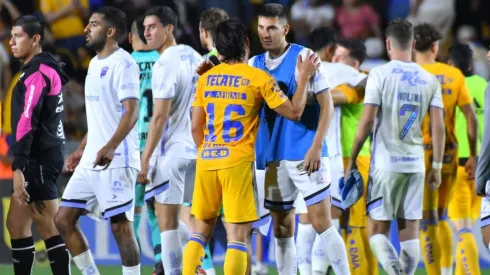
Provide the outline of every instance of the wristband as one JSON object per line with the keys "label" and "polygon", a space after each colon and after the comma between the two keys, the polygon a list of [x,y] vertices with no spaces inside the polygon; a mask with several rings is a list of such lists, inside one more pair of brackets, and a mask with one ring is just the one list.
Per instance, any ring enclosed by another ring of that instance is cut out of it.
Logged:
{"label": "wristband", "polygon": [[441,162],[432,162],[432,168],[435,169],[442,169],[443,163]]}

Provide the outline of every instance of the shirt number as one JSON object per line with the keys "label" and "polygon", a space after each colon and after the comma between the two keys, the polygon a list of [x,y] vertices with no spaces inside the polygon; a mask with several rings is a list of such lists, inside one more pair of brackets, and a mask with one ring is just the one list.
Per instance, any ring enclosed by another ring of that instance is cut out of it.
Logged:
{"label": "shirt number", "polygon": [[143,97],[146,98],[147,106],[147,113],[145,117],[143,118],[144,120],[144,122],[149,122],[153,114],[153,101],[152,90],[150,89],[144,90]]}
{"label": "shirt number", "polygon": [[399,135],[400,140],[403,140],[406,135],[415,121],[418,115],[419,107],[415,105],[409,104],[404,104],[401,108],[399,114],[401,116],[405,116],[407,112],[408,113],[411,113],[408,120],[407,121]]}
{"label": "shirt number", "polygon": [[[243,124],[239,121],[231,120],[231,114],[234,113],[241,116],[245,116],[245,109],[240,105],[234,104],[230,104],[225,107],[224,114],[223,128],[222,135],[222,139],[227,143],[236,141],[240,140],[243,136],[244,130]],[[205,142],[216,142],[215,127],[215,108],[214,103],[209,103],[206,108],[206,112],[208,113],[208,122],[207,126],[208,130],[208,135],[205,136]],[[231,129],[235,129],[235,134],[233,137],[231,134]]]}

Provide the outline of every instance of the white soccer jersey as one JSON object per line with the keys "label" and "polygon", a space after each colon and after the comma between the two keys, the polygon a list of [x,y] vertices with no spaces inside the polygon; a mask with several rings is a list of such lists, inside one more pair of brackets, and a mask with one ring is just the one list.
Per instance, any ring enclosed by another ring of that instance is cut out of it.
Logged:
{"label": "white soccer jersey", "polygon": [[192,48],[186,45],[176,45],[165,50],[153,67],[152,74],[152,90],[154,99],[172,99],[168,121],[163,134],[159,148],[161,156],[176,156],[187,159],[195,159],[197,151],[192,137],[191,128],[191,108],[195,86],[198,76],[196,72],[197,67],[204,59]]}
{"label": "white soccer jersey", "polygon": [[[80,164],[82,168],[92,169],[95,160],[98,152],[114,135],[124,113],[124,107],[122,102],[127,99],[139,99],[139,68],[129,53],[122,49],[118,50],[106,58],[100,59],[96,56],[90,62],[85,82],[85,101],[88,130],[87,137],[87,143]],[[140,170],[139,139],[136,124],[135,126],[116,149],[114,158],[108,168],[117,168],[130,167]],[[97,166],[94,170],[99,170],[104,167]]]}
{"label": "white soccer jersey", "polygon": [[[324,68],[320,67],[317,71],[315,77],[311,79],[307,87],[307,91],[309,95],[318,93],[330,88],[331,86],[325,76]],[[266,68],[270,70],[274,70],[276,68],[281,64],[288,52],[290,48],[290,46],[282,55],[276,58],[271,58],[268,52],[266,54]],[[300,51],[300,54],[304,60],[309,49],[305,48]],[[296,66],[295,71],[295,79],[298,83],[299,76],[299,72]],[[253,66],[255,56],[250,58],[247,65]],[[310,50],[312,53],[314,52]]]}
{"label": "white soccer jersey", "polygon": [[[326,78],[330,84],[332,88],[336,87],[343,84],[348,84],[352,86],[356,86],[363,80],[367,77],[352,67],[341,63],[322,62],[321,66],[322,66]],[[340,128],[341,118],[341,107],[334,107],[334,115],[327,133],[326,139],[328,150],[329,157],[342,156],[341,138],[340,134],[341,130]]]}
{"label": "white soccer jersey", "polygon": [[385,65],[372,69],[369,75],[365,95],[364,104],[372,104],[380,106],[374,129],[372,161],[372,165],[387,171],[406,173],[424,172],[425,168],[424,163],[424,153],[422,144],[423,138],[421,128],[422,122],[430,106],[443,108],[440,84],[434,76],[415,63],[409,63],[398,61],[391,61]]}

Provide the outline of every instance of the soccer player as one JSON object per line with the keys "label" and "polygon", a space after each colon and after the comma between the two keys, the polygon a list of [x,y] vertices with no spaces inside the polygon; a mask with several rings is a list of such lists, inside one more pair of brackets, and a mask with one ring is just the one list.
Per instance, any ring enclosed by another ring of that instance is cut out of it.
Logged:
{"label": "soccer player", "polygon": [[[367,227],[366,204],[369,177],[370,151],[370,143],[368,139],[364,144],[361,149],[357,158],[357,168],[361,174],[363,179],[365,192],[361,199],[348,210],[348,228],[345,240],[347,247],[347,251],[351,251],[349,255],[350,266],[352,274],[378,274],[378,263],[369,246],[369,242],[367,236]],[[364,85],[361,81],[358,86],[343,84],[332,89],[332,96],[335,106],[341,105],[341,135],[340,135],[344,164],[346,167],[350,157],[356,129],[363,110]],[[340,40],[337,45],[333,59],[333,63],[343,63],[355,69],[358,74],[352,76],[353,79],[366,77],[359,71],[360,67],[366,56],[366,48],[363,41],[357,40]]]}
{"label": "soccer player", "polygon": [[[421,240],[421,247],[432,248],[422,254],[428,275],[439,274],[446,275],[452,274],[453,258],[453,252],[452,231],[447,216],[448,205],[456,179],[458,160],[458,143],[455,133],[455,110],[459,107],[467,121],[467,129],[470,154],[465,165],[466,169],[473,175],[476,163],[477,133],[477,122],[470,95],[465,84],[464,76],[459,69],[436,61],[439,49],[439,42],[442,37],[434,26],[427,24],[422,24],[415,27],[415,54],[416,62],[429,72],[436,76],[440,83],[442,90],[442,97],[444,104],[444,116],[446,128],[446,140],[442,171],[442,183],[439,189],[430,190],[427,184],[424,193],[424,215],[420,232]],[[431,170],[432,149],[431,144],[431,133],[429,119],[427,118],[423,125],[426,170]]]}
{"label": "soccer player", "polygon": [[[129,34],[129,41],[133,50],[131,54],[138,65],[140,73],[139,114],[138,124],[139,143],[140,153],[142,153],[145,146],[151,119],[153,113],[152,80],[152,69],[154,64],[158,59],[160,55],[157,51],[150,48],[146,45],[146,40],[144,37],[144,32],[143,17],[134,21],[131,26],[131,30]],[[161,246],[160,233],[153,203],[147,203],[147,217],[150,225],[151,235],[151,241],[154,249],[156,265],[155,268],[155,274],[159,275],[163,275],[163,268],[161,258]],[[135,188],[135,206],[134,221],[133,225],[136,238],[139,245],[139,228],[141,217],[142,208],[144,204],[145,186],[137,182]]]}
{"label": "soccer player", "polygon": [[[185,224],[179,221],[179,217],[181,205],[192,200],[192,188],[194,181],[196,150],[191,133],[191,120],[190,113],[195,83],[197,79],[196,69],[203,59],[195,50],[186,45],[177,45],[173,33],[177,23],[177,15],[168,7],[154,7],[147,11],[144,21],[146,39],[150,48],[157,48],[160,55],[158,60],[153,67],[152,88],[154,104],[154,110],[147,141],[142,157],[142,168],[138,178],[140,182],[148,182],[148,177],[152,178],[151,183],[146,187],[145,200],[153,198],[160,228],[163,267],[167,274],[180,274],[182,267],[182,240],[187,240],[190,232]],[[158,145],[158,149],[154,175],[148,175],[150,159]]]}
{"label": "soccer player", "polygon": [[[449,217],[455,226],[458,236],[458,241],[456,249],[456,275],[468,273],[473,274],[480,274],[478,251],[477,245],[471,229],[473,223],[478,217],[480,213],[481,203],[481,197],[476,196],[474,177],[474,171],[467,171],[465,166],[470,156],[466,119],[461,111],[457,109],[456,113],[455,130],[458,146],[459,163],[455,188],[449,203],[449,207],[448,211]],[[473,73],[473,51],[467,44],[457,44],[450,48],[448,64],[460,69],[464,75],[467,88],[472,98],[478,121],[478,146],[481,142],[483,132],[484,120],[483,116],[484,108],[484,94],[487,83],[485,79]]]}
{"label": "soccer player", "polygon": [[194,232],[185,249],[183,275],[195,274],[201,267],[201,258],[204,254],[204,248],[210,237],[222,204],[224,205],[225,219],[227,223],[228,244],[224,267],[225,274],[245,274],[247,267],[247,245],[252,227],[252,222],[258,220],[258,205],[254,175],[254,146],[259,120],[259,110],[264,99],[270,108],[279,114],[295,121],[299,120],[306,104],[305,82],[316,72],[316,59],[314,55],[308,55],[304,62],[300,57],[297,66],[302,80],[301,85],[290,102],[284,95],[276,81],[264,72],[247,65],[249,43],[245,26],[237,20],[228,20],[218,25],[213,35],[219,58],[223,63],[213,68],[199,78],[192,114],[193,136],[198,148],[198,154],[195,189],[192,213],[196,218]]}
{"label": "soccer player", "polygon": [[[367,203],[369,236],[369,243],[380,264],[389,275],[402,274],[414,274],[420,253],[418,233],[419,229],[419,221],[422,217],[422,204],[425,168],[421,126],[427,112],[430,111],[433,148],[433,168],[428,175],[428,183],[432,189],[438,187],[441,181],[441,167],[444,145],[444,130],[443,109],[440,86],[435,77],[410,60],[414,41],[412,24],[405,20],[398,19],[391,22],[386,31],[386,47],[391,59],[389,63],[371,70],[367,82],[364,101],[364,109],[357,130],[350,158],[345,170],[345,178],[349,178],[350,172],[355,165],[361,149],[372,129],[374,129],[373,147]],[[399,259],[395,249],[388,239],[391,222],[397,218],[401,250]]]}
{"label": "soccer player", "polygon": [[16,275],[30,274],[34,263],[35,250],[31,229],[33,221],[41,237],[44,241],[53,274],[60,275],[70,274],[70,262],[69,255],[64,242],[54,224],[54,218],[58,208],[56,181],[63,167],[63,144],[65,139],[63,125],[63,97],[61,92],[62,86],[68,82],[68,77],[62,69],[61,64],[56,61],[52,55],[42,50],[42,45],[44,38],[44,29],[42,23],[33,16],[24,16],[17,19],[12,26],[10,44],[14,57],[20,60],[23,64],[21,78],[13,88],[11,110],[13,141],[11,149],[13,154],[13,192],[11,199],[6,221],[11,240],[14,271]]}
{"label": "soccer player", "polygon": [[138,145],[138,134],[136,124],[138,119],[139,73],[138,66],[129,53],[120,48],[117,42],[126,37],[126,16],[121,10],[111,7],[101,7],[92,14],[85,29],[87,46],[93,49],[97,54],[90,62],[85,84],[85,101],[87,117],[88,132],[76,151],[70,155],[65,164],[68,169],[74,172],[64,192],[59,210],[55,218],[56,225],[62,234],[75,263],[83,275],[99,274],[85,238],[77,223],[80,216],[88,213],[90,217],[110,220],[112,232],[119,248],[123,275],[140,275],[140,255],[132,224],[134,209],[135,186],[137,174],[140,167],[140,155]]}
{"label": "soccer player", "polygon": [[[331,222],[329,193],[330,176],[325,139],[333,113],[333,107],[328,83],[320,67],[311,82],[300,78],[296,68],[297,55],[304,56],[309,49],[299,45],[288,43],[286,37],[290,27],[283,7],[279,4],[266,4],[259,13],[258,22],[258,32],[261,43],[266,53],[253,57],[248,63],[267,72],[273,76],[289,97],[299,89],[308,89],[308,104],[299,123],[277,116],[265,109],[267,127],[262,127],[259,131],[259,141],[266,143],[264,147],[266,151],[264,161],[256,165],[264,166],[267,162],[266,181],[266,194],[265,205],[270,211],[273,219],[276,248],[276,263],[280,274],[296,274],[297,267],[294,240],[294,221],[295,213],[293,204],[298,195],[305,201],[308,211],[308,219],[327,246],[332,246],[339,249],[328,249],[326,252],[330,261],[336,263],[333,267],[336,274],[349,274],[349,269],[345,246],[341,237]],[[264,135],[262,130],[267,131]]]}

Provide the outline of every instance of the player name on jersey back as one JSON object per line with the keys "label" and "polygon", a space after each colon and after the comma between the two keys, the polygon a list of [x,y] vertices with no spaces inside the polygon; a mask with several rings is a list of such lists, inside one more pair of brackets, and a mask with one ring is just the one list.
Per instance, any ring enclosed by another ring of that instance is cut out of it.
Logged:
{"label": "player name on jersey back", "polygon": [[398,61],[392,61],[384,65],[373,69],[369,74],[364,103],[379,106],[376,122],[374,129],[372,163],[377,167],[387,171],[406,173],[424,172],[425,168],[424,162],[423,139],[421,125],[430,106],[442,108],[441,88],[435,77],[428,73],[417,64]]}
{"label": "player name on jersey back", "polygon": [[[129,53],[119,48],[118,50],[106,58],[100,59],[96,56],[91,60],[85,82],[85,102],[88,128],[87,139],[87,143],[80,164],[82,168],[93,169],[93,162],[95,161],[98,151],[104,147],[114,134],[125,112],[123,102],[128,99],[139,99],[139,70],[137,65]],[[109,168],[131,167],[140,170],[139,140],[136,124],[130,132],[116,149],[114,157]],[[94,169],[103,169],[99,166]]]}

